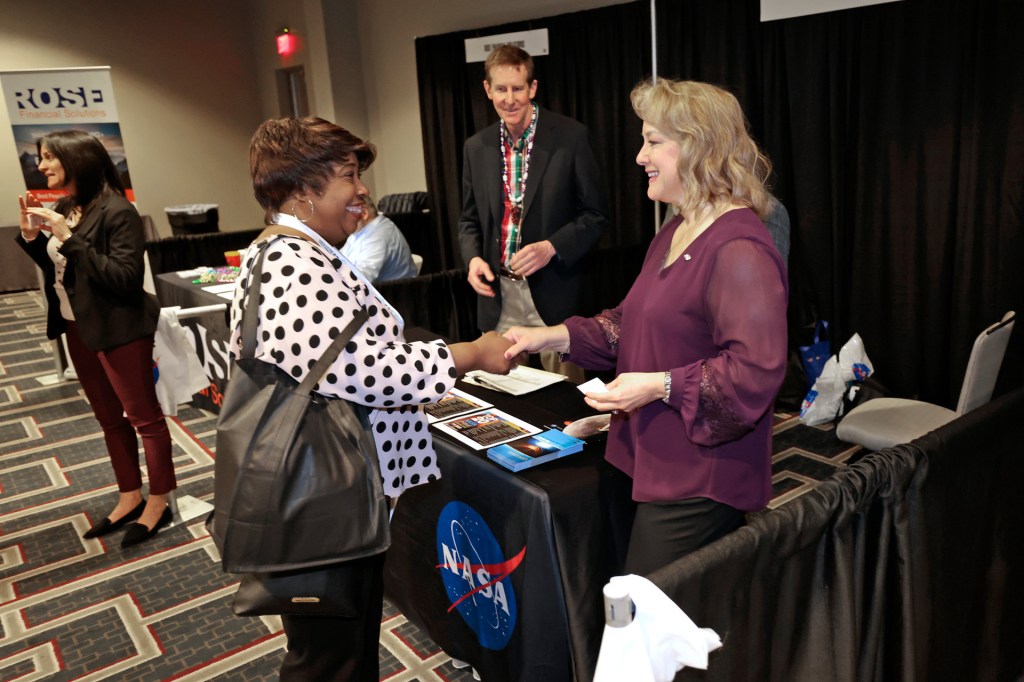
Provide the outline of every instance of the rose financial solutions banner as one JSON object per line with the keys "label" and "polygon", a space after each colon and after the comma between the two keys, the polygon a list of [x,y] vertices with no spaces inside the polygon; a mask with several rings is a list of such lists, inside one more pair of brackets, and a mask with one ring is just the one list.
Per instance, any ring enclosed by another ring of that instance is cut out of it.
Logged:
{"label": "rose financial solutions banner", "polygon": [[135,202],[113,91],[109,67],[79,68],[0,72],[0,85],[10,120],[17,153],[27,189],[45,205],[49,206],[66,193],[62,190],[49,190],[44,175],[38,170],[36,141],[39,137],[55,131],[77,129],[91,133],[103,143],[118,170],[130,201]]}
{"label": "rose financial solutions banner", "polygon": [[[58,131],[77,129],[92,134],[100,140],[109,154],[125,188],[128,201],[135,202],[113,90],[109,66],[0,72],[0,85],[10,120],[17,154],[27,190],[48,208],[68,192],[48,188],[46,178],[38,169],[38,153],[36,142],[41,136]],[[191,389],[186,384],[196,387],[194,355],[184,356],[174,349],[184,349],[180,333],[173,339],[165,330],[170,326],[175,333],[181,329],[174,320],[163,320],[157,334],[154,368],[158,392],[166,414],[175,415],[177,402],[186,402],[191,396]],[[154,293],[147,262],[146,290]],[[180,381],[174,377],[191,376],[192,381]],[[161,374],[168,380],[160,381]]]}

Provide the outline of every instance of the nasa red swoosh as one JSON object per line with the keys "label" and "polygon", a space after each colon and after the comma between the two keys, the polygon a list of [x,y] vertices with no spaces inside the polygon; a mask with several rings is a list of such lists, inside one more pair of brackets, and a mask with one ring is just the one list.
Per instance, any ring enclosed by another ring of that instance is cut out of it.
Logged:
{"label": "nasa red swoosh", "polygon": [[[496,564],[481,564],[475,566],[467,561],[471,573],[476,569],[484,568],[488,574],[495,576],[489,582],[482,584],[464,595],[453,603],[447,611],[450,612],[454,609],[463,601],[474,594],[504,579],[520,565],[525,555],[526,547],[524,547],[518,554],[503,562]],[[439,569],[444,567],[446,564],[439,564],[434,567]]]}

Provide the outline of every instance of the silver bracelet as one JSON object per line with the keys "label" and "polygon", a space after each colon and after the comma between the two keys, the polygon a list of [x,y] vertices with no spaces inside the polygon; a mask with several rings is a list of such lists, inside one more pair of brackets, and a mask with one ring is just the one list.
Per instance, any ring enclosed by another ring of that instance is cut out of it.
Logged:
{"label": "silver bracelet", "polygon": [[662,400],[668,405],[670,397],[671,391],[671,371],[665,371],[663,380],[664,384],[665,395]]}

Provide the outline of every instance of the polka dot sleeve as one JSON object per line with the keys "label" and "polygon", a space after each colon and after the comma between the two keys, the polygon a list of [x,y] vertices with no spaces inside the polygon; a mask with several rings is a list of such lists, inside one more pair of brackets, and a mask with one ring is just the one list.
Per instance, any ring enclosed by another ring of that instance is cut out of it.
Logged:
{"label": "polka dot sleeve", "polygon": [[[454,385],[456,374],[451,353],[445,346],[431,343],[405,343],[398,320],[345,264],[329,259],[318,247],[300,238],[278,237],[268,245],[263,270],[256,357],[275,364],[300,382],[334,337],[349,323],[358,308],[366,308],[369,318],[347,345],[315,390],[321,394],[339,396],[371,407],[382,408],[429,403],[438,400]],[[239,347],[242,297],[257,250],[253,247],[244,262],[231,310],[231,346],[236,356]]]}

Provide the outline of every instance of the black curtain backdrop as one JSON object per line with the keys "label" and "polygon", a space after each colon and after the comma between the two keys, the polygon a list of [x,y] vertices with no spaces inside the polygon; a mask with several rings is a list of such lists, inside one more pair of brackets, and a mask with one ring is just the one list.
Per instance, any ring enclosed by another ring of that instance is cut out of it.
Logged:
{"label": "black curtain backdrop", "polygon": [[649,5],[643,1],[582,12],[416,39],[417,70],[428,190],[434,203],[439,241],[442,245],[442,268],[464,267],[455,238],[461,207],[462,144],[472,135],[498,120],[496,113],[483,88],[483,62],[465,63],[464,39],[495,34],[544,28],[548,29],[550,55],[534,57],[538,88],[536,100],[540,105],[573,118],[589,127],[597,159],[603,169],[612,226],[600,243],[605,247],[646,243],[653,235],[653,208],[645,193],[646,179],[633,161],[639,146],[641,125],[628,103],[628,93],[644,73],[650,74]]}
{"label": "black curtain backdrop", "polygon": [[195,268],[203,266],[216,267],[226,264],[225,252],[246,248],[262,232],[263,228],[229,232],[219,232],[190,235],[179,235],[146,242],[146,250],[149,256],[150,266],[153,275]]}
{"label": "black curtain backdrop", "polygon": [[1017,389],[920,439],[864,457],[799,498],[755,519],[746,527],[651,574],[649,578],[702,627],[712,627],[723,639],[723,648],[711,654],[707,672],[686,668],[675,679],[711,682],[863,680],[905,682],[933,680],[1014,681],[1024,673],[1024,584],[1018,579],[1024,569],[1024,547],[1019,538],[1024,512],[1015,494],[1024,471],[1017,426],[1024,415],[1024,389]]}
{"label": "black curtain backdrop", "polygon": [[396,308],[403,318],[406,328],[417,327],[430,331],[448,340],[471,340],[479,336],[476,323],[476,297],[468,283],[466,269],[459,269],[426,274],[411,278],[379,282],[376,287],[383,297]]}
{"label": "black curtain backdrop", "polygon": [[[1024,310],[1024,63],[1014,45],[1024,25],[1024,3],[995,0],[910,0],[761,24],[758,0],[660,0],[657,11],[658,75],[714,82],[734,92],[745,108],[753,133],[775,164],[773,187],[792,217],[790,326],[792,346],[805,341],[806,328],[817,318],[830,320],[834,351],[858,331],[876,368],[876,378],[895,394],[955,406],[971,346],[978,333],[1009,309]],[[651,237],[652,207],[634,163],[640,128],[627,99],[631,86],[650,75],[649,2],[643,1],[542,19],[418,39],[416,45],[428,186],[435,200],[444,267],[462,267],[452,238],[459,213],[462,142],[496,118],[482,90],[482,64],[464,64],[464,38],[548,27],[552,55],[537,58],[538,101],[589,125],[607,178],[613,226],[600,245],[609,249],[646,243]],[[1024,333],[1011,338],[996,395],[1024,383]]]}

